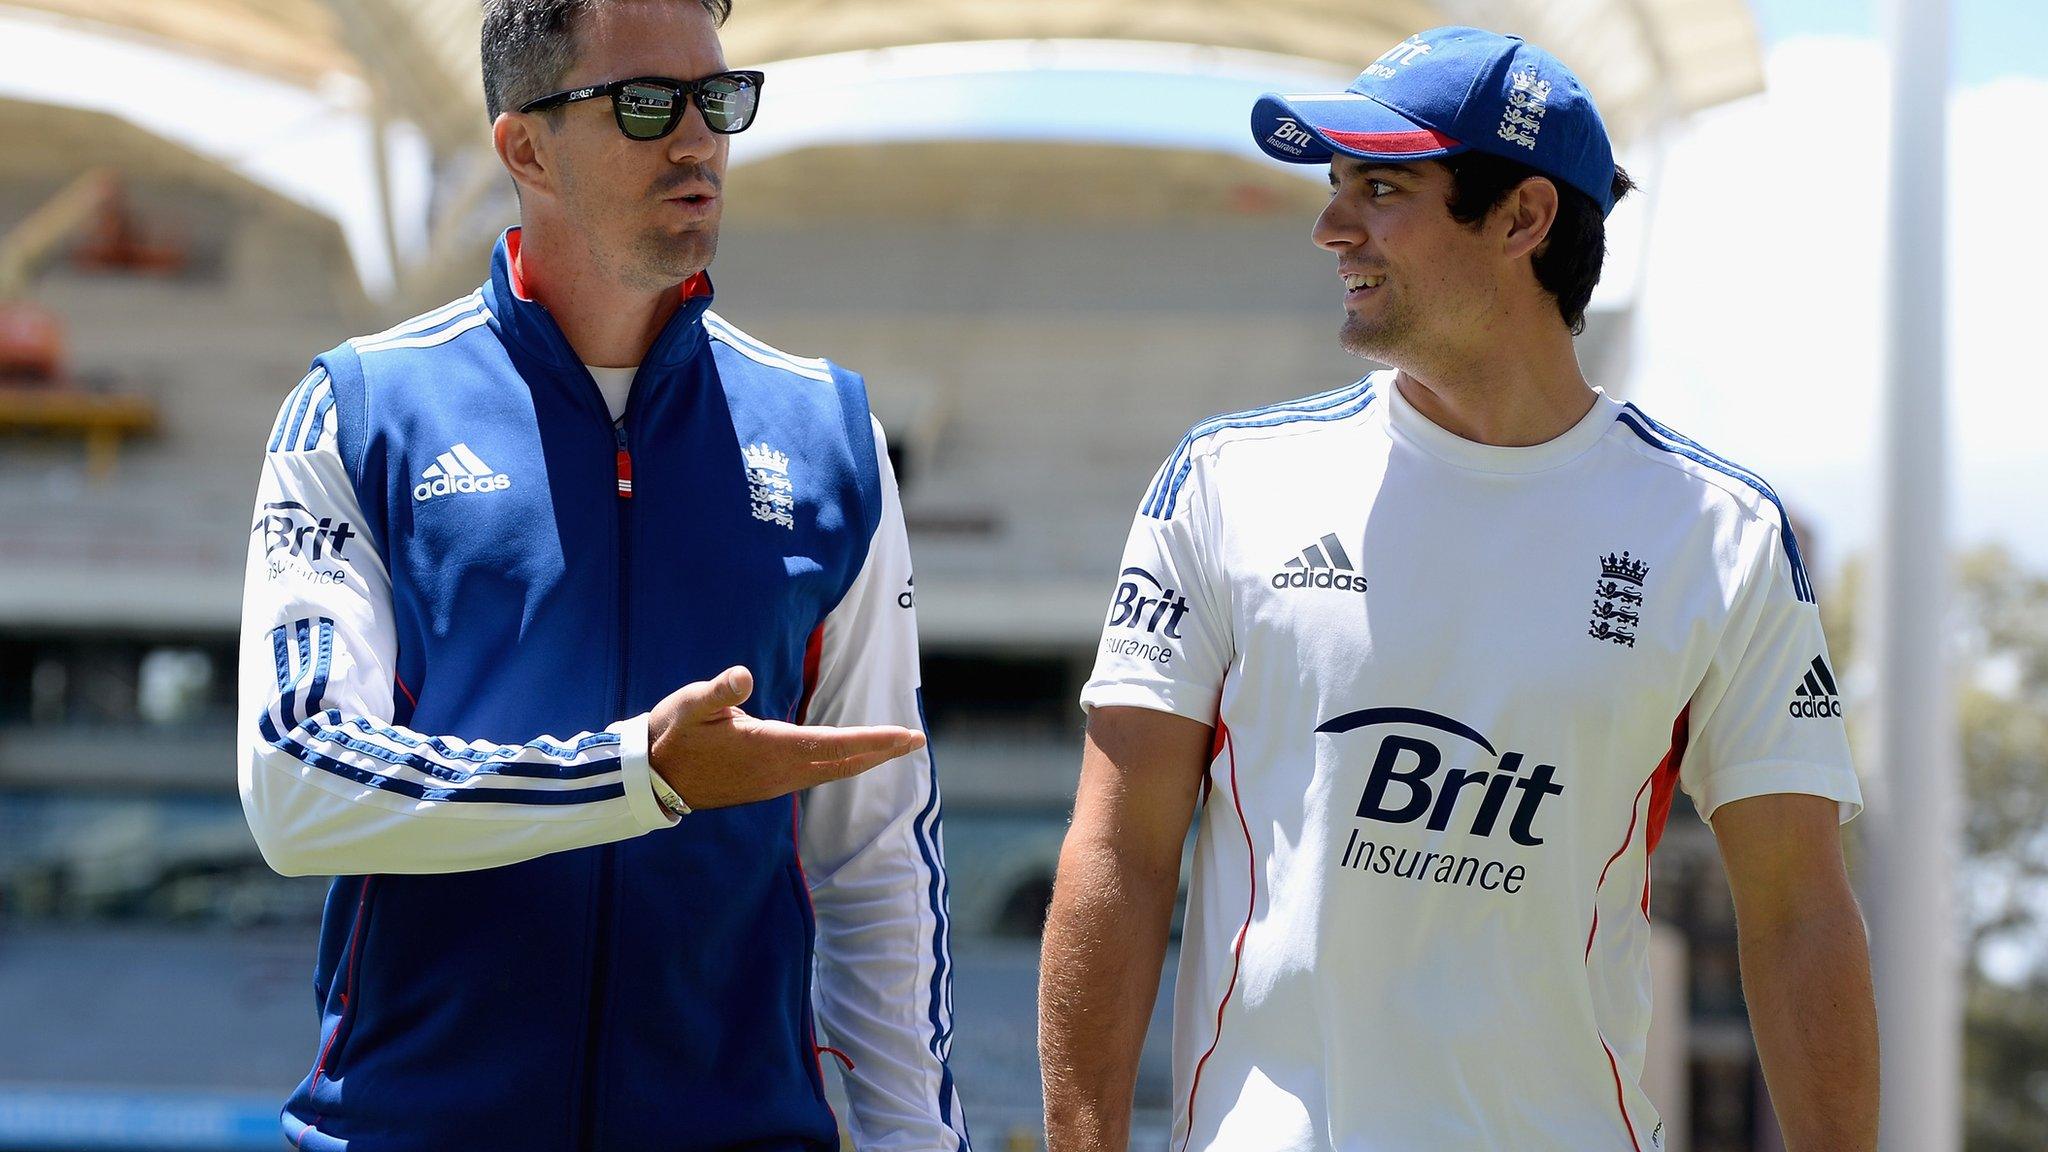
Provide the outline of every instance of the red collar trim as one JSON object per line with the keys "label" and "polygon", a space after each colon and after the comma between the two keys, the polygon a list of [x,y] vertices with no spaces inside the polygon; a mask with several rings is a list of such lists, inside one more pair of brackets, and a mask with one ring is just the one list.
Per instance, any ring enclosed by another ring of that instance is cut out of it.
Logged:
{"label": "red collar trim", "polygon": [[514,227],[507,232],[506,240],[511,288],[516,298],[522,301],[532,302],[532,298],[527,291],[524,280],[521,256],[522,236],[521,229]]}

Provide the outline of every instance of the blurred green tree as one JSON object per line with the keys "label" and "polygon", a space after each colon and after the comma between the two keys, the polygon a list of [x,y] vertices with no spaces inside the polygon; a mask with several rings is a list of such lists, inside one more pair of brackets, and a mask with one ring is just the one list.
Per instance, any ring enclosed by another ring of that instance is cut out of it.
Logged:
{"label": "blurred green tree", "polygon": [[[2004,549],[1984,546],[1958,558],[1954,605],[1956,714],[1965,791],[1959,905],[1965,917],[1965,1146],[1968,1152],[2041,1152],[2048,1144],[2048,577],[2027,570]],[[1862,602],[1865,568],[1852,560],[1823,609],[1837,667],[1852,667],[1858,636],[1854,609]]]}

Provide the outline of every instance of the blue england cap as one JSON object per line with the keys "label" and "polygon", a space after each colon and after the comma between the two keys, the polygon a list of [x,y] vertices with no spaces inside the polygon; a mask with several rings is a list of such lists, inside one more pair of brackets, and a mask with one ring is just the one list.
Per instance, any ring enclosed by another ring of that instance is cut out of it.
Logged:
{"label": "blue england cap", "polygon": [[1327,163],[1336,152],[1366,159],[1402,162],[1439,158],[1473,150],[1515,160],[1591,196],[1604,214],[1612,210],[1613,153],[1603,121],[1580,80],[1555,56],[1518,38],[1461,26],[1447,26],[1415,34],[1378,58],[1342,93],[1262,96],[1252,112],[1251,127],[1259,146],[1273,158],[1290,163]]}

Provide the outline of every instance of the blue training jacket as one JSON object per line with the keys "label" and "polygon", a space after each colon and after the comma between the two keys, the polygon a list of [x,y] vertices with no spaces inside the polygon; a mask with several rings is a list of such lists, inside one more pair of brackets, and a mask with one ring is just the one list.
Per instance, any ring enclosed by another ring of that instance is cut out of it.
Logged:
{"label": "blue training jacket", "polygon": [[285,402],[269,443],[251,538],[242,659],[242,796],[260,847],[281,872],[336,874],[323,916],[314,991],[322,1015],[317,1056],[283,1112],[286,1135],[301,1149],[836,1149],[819,1053],[848,1063],[849,1127],[864,1146],[966,1149],[967,1132],[950,1079],[950,977],[937,780],[923,751],[809,794],[672,818],[653,797],[645,713],[674,689],[744,664],[756,677],[748,713],[799,722],[920,724],[910,569],[895,489],[859,375],[765,346],[709,313],[709,281],[700,277],[646,355],[619,423],[544,307],[519,295],[517,229],[499,241],[490,281],[469,298],[325,353]]}

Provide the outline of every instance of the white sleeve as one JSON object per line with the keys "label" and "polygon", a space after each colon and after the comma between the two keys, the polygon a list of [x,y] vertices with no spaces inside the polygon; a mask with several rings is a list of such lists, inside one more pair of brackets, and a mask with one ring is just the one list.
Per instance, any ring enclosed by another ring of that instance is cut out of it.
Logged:
{"label": "white sleeve", "polygon": [[1235,654],[1225,587],[1211,578],[1211,506],[1205,489],[1207,462],[1195,458],[1184,468],[1175,467],[1185,447],[1163,465],[1130,529],[1091,676],[1080,699],[1084,709],[1116,705],[1142,707],[1177,714],[1213,726],[1217,719],[1223,681]]}
{"label": "white sleeve", "polygon": [[249,545],[239,655],[238,783],[247,819],[267,863],[284,875],[451,872],[510,864],[554,852],[623,839],[672,823],[653,796],[647,760],[647,718],[643,715],[595,732],[508,745],[416,732],[393,724],[396,644],[390,576],[367,532],[358,500],[336,448],[325,374],[315,369],[286,400],[264,458]]}
{"label": "white sleeve", "polygon": [[1852,764],[1838,689],[1815,602],[1799,594],[1806,586],[1774,527],[1753,549],[1742,586],[1737,589],[1729,620],[1707,671],[1688,707],[1688,747],[1680,766],[1681,782],[1703,819],[1730,801],[1766,794],[1789,793],[1813,794],[1838,801],[1844,823],[1862,809],[1860,785]]}
{"label": "white sleeve", "polygon": [[[851,1109],[848,1125],[857,1149],[966,1150],[969,1134],[948,1063],[952,1032],[951,965],[939,786],[929,751],[919,750],[855,777],[815,787],[804,796],[800,845],[817,919],[815,1011],[823,1034],[851,1063],[844,1078]],[[824,725],[893,724],[923,729],[911,566],[897,487],[876,427],[884,507],[863,571],[822,626],[816,683],[804,721]]]}

